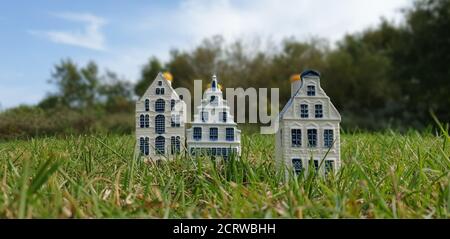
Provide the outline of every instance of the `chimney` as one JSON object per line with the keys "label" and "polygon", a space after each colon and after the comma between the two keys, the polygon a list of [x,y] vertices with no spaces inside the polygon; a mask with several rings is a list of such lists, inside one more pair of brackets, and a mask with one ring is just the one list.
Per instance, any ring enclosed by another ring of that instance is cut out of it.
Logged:
{"label": "chimney", "polygon": [[291,82],[291,97],[293,97],[302,86],[304,79],[305,78],[316,79],[318,82],[320,79],[320,74],[318,71],[314,70],[306,70],[299,74],[298,74],[291,76],[290,80]]}
{"label": "chimney", "polygon": [[165,78],[169,84],[170,85],[172,84],[173,78],[172,74],[169,72],[165,72],[162,74],[163,78]]}
{"label": "chimney", "polygon": [[295,74],[290,77],[291,87],[291,97],[293,97],[299,89],[301,87],[302,81],[300,75],[301,74]]}

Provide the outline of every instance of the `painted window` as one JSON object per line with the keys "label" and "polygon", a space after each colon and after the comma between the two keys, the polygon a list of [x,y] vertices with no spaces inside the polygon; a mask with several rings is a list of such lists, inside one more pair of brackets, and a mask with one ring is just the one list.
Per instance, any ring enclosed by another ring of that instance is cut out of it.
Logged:
{"label": "painted window", "polygon": [[222,153],[221,148],[216,148],[216,154],[217,156],[221,156],[221,151]]}
{"label": "painted window", "polygon": [[144,137],[140,137],[140,151],[143,155],[145,152],[145,139]]}
{"label": "painted window", "polygon": [[210,140],[213,141],[217,141],[218,139],[218,128],[210,128]]}
{"label": "painted window", "polygon": [[317,147],[317,129],[309,129],[307,130],[308,142],[308,146],[311,147]]}
{"label": "painted window", "polygon": [[149,148],[149,137],[145,137],[145,148],[144,153],[145,155],[149,155],[149,151],[150,153]]}
{"label": "painted window", "polygon": [[171,127],[179,127],[181,126],[180,119],[180,115],[176,114],[172,114],[171,119]]}
{"label": "painted window", "polygon": [[308,110],[308,105],[306,104],[302,104],[300,105],[301,111],[301,118],[307,118],[309,117],[308,113],[309,115]]}
{"label": "painted window", "polygon": [[302,172],[303,168],[302,160],[299,158],[293,158],[292,161],[292,163],[294,171],[296,174],[300,174]]}
{"label": "painted window", "polygon": [[162,86],[162,81],[158,81],[158,86]]}
{"label": "painted window", "polygon": [[216,100],[216,96],[212,95],[214,96],[210,96],[210,103],[214,103]]}
{"label": "painted window", "polygon": [[158,99],[157,101],[156,99],[155,106],[155,111],[160,113],[165,111],[165,101],[162,99]]}
{"label": "painted window", "polygon": [[176,101],[173,99],[171,101],[171,110],[172,112],[175,108]]}
{"label": "painted window", "polygon": [[176,115],[176,122],[175,120],[176,124],[176,127],[180,127],[181,126],[181,122],[180,115]]}
{"label": "painted window", "polygon": [[181,141],[180,136],[176,136],[175,146],[176,152],[180,152],[181,150]]}
{"label": "painted window", "polygon": [[322,104],[316,104],[315,107],[315,118],[323,118],[323,108]]}
{"label": "painted window", "polygon": [[140,149],[141,153],[145,155],[149,155],[149,137],[140,137]]}
{"label": "painted window", "polygon": [[315,96],[316,94],[315,86],[314,85],[311,85],[307,86],[307,95],[310,96]]}
{"label": "painted window", "polygon": [[227,122],[227,115],[228,117],[227,112],[221,112],[221,116],[222,122]]}
{"label": "painted window", "polygon": [[147,99],[145,101],[145,111],[149,111],[150,109],[150,101],[151,100]]}
{"label": "painted window", "polygon": [[193,139],[198,141],[201,140],[202,136],[202,129],[199,127],[194,127],[193,130]]}
{"label": "painted window", "polygon": [[319,170],[319,161],[317,160],[313,160],[313,166],[316,172],[320,171]]}
{"label": "painted window", "polygon": [[157,134],[161,134],[165,132],[165,116],[163,115],[157,115],[155,118],[155,131]]}
{"label": "painted window", "polygon": [[179,95],[179,99],[182,100],[183,100],[183,95]]}
{"label": "painted window", "polygon": [[176,137],[175,136],[171,136],[171,154],[175,154],[175,145]]}
{"label": "painted window", "polygon": [[145,116],[145,128],[149,128],[150,126],[150,118],[148,114],[146,115]]}
{"label": "painted window", "polygon": [[165,91],[165,88],[156,88],[155,91],[156,95],[164,95]]}
{"label": "painted window", "polygon": [[326,160],[325,163],[325,173],[326,175],[334,170],[334,161],[332,160]]}
{"label": "painted window", "polygon": [[233,148],[232,147],[231,152],[233,155],[237,155],[237,148]]}
{"label": "painted window", "polygon": [[223,156],[227,156],[228,154],[228,149],[226,148],[222,148],[222,154]]}
{"label": "painted window", "polygon": [[141,114],[140,117],[140,128],[144,128],[145,126],[145,116]]}
{"label": "painted window", "polygon": [[202,111],[201,114],[201,118],[202,122],[207,122],[208,120],[208,112],[204,111]]}
{"label": "painted window", "polygon": [[158,136],[155,140],[155,149],[157,154],[165,154],[165,138],[162,136]]}
{"label": "painted window", "polygon": [[171,154],[176,154],[180,152],[180,136],[172,136],[171,139]]}
{"label": "painted window", "polygon": [[234,141],[234,128],[226,128],[226,140],[229,141]]}
{"label": "painted window", "polygon": [[301,129],[291,129],[291,137],[292,147],[300,147],[301,145]]}
{"label": "painted window", "polygon": [[334,138],[333,140],[334,136],[334,133],[332,129],[325,129],[324,132],[323,137],[324,135],[324,147],[326,147],[331,148],[333,144]]}

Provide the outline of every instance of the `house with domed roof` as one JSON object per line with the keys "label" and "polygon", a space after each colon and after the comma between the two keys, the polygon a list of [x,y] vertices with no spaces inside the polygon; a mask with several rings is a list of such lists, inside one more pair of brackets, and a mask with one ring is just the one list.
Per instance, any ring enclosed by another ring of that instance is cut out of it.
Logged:
{"label": "house with domed roof", "polygon": [[280,113],[278,119],[278,129],[276,133],[276,150],[275,155],[280,165],[284,166],[291,170],[296,174],[306,174],[309,169],[314,169],[318,174],[326,175],[334,171],[340,167],[340,127],[341,117],[338,111],[332,103],[330,99],[320,85],[320,73],[313,70],[307,70],[302,73],[291,78],[291,97]]}
{"label": "house with domed roof", "polygon": [[178,95],[172,87],[173,76],[169,73],[159,73],[143,95],[136,101],[136,113],[135,117],[136,127],[136,146],[142,155],[153,160],[169,159],[183,152],[185,147],[185,132],[186,110],[186,105],[181,95]]}

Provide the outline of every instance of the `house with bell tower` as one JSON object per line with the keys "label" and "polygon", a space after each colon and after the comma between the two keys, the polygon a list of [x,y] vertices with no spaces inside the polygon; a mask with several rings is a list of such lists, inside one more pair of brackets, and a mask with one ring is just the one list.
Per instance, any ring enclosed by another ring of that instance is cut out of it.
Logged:
{"label": "house with bell tower", "polygon": [[221,157],[225,159],[229,158],[231,156],[240,156],[241,152],[241,131],[238,129],[226,100],[223,97],[221,87],[218,83],[217,77],[213,75],[209,86],[204,93],[203,98],[197,108],[198,114],[194,115],[194,119],[191,123],[191,128],[186,130],[186,138],[188,153],[193,156],[200,156],[202,155],[216,157]]}

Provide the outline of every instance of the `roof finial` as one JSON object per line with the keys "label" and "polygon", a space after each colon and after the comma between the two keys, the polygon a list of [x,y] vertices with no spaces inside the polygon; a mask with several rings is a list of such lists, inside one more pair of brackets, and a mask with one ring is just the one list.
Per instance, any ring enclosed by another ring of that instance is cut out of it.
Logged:
{"label": "roof finial", "polygon": [[213,74],[212,78],[211,87],[214,91],[217,87],[217,79],[216,74]]}

